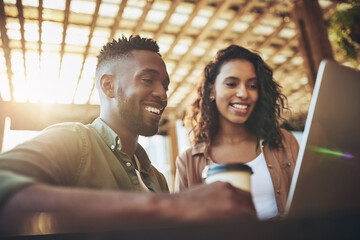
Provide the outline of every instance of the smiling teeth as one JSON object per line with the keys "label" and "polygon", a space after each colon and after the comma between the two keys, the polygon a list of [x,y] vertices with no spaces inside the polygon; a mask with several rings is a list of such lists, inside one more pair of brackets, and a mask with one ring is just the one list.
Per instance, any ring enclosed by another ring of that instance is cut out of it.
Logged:
{"label": "smiling teeth", "polygon": [[160,109],[153,107],[148,106],[144,108],[146,109],[144,110],[146,110],[153,113],[160,114],[160,113],[162,109]]}
{"label": "smiling teeth", "polygon": [[235,104],[232,106],[238,109],[245,110],[249,107],[247,105]]}

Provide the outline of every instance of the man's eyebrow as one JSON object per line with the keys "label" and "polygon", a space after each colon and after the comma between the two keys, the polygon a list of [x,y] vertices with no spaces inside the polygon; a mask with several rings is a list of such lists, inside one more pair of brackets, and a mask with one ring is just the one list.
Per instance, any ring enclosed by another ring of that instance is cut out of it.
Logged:
{"label": "man's eyebrow", "polygon": [[153,69],[151,69],[147,68],[149,69],[144,69],[139,72],[142,73],[153,73],[159,75],[160,74],[157,70]]}
{"label": "man's eyebrow", "polygon": [[[151,69],[147,68],[149,69],[144,69],[140,71],[140,74],[148,73],[157,74],[155,75],[160,75],[160,74],[157,70],[153,69]],[[167,84],[170,84],[170,80],[168,75],[165,80],[167,81]]]}

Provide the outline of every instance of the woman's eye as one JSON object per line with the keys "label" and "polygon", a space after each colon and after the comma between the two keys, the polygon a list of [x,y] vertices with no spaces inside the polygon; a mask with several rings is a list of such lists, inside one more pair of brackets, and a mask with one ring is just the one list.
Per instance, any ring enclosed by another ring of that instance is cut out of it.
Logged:
{"label": "woman's eye", "polygon": [[248,86],[250,87],[248,88],[253,89],[257,89],[257,85],[255,84],[253,84]]}
{"label": "woman's eye", "polygon": [[225,85],[231,87],[233,87],[237,85],[235,83],[227,82],[226,81]]}

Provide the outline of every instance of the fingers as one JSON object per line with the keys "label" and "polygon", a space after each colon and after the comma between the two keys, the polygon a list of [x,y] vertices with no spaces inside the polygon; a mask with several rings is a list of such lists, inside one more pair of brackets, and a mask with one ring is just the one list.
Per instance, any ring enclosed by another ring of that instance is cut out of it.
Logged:
{"label": "fingers", "polygon": [[228,183],[222,182],[215,182],[215,183],[199,185],[187,191],[185,191],[179,194],[179,198],[186,198],[186,210],[191,210],[191,216],[206,222],[211,221],[225,221],[243,219],[256,219],[256,211],[252,200],[251,193],[235,187]]}

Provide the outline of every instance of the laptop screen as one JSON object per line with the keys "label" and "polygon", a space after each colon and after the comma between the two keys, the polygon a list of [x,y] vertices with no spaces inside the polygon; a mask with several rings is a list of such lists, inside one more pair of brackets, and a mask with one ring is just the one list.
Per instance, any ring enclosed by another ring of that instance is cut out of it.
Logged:
{"label": "laptop screen", "polygon": [[322,213],[351,211],[360,209],[360,72],[354,69],[348,68],[330,60],[323,60],[320,65],[310,105],[296,165],[290,189],[286,210],[289,216],[302,216],[317,215]]}

